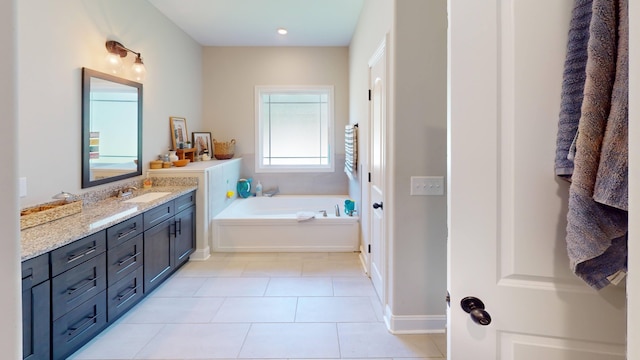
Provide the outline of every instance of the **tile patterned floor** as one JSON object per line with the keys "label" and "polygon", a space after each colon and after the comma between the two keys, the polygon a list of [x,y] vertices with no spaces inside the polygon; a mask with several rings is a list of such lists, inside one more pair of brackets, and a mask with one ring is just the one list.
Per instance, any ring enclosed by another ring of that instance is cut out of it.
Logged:
{"label": "tile patterned floor", "polygon": [[193,360],[198,359],[403,359],[445,359],[446,335],[392,335],[387,331],[382,318],[382,309],[370,281],[363,272],[357,254],[349,253],[220,253],[203,262],[189,262],[133,309],[100,335],[69,358],[73,360],[159,359]]}

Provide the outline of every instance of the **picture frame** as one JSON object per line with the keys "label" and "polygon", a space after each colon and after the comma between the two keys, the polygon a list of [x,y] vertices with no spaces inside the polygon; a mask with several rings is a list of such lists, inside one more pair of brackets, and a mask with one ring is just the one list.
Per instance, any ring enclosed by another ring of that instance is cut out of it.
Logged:
{"label": "picture frame", "polygon": [[172,149],[176,150],[180,148],[180,144],[183,144],[189,141],[188,133],[187,128],[186,118],[171,116],[170,119],[170,130],[172,142]]}
{"label": "picture frame", "polygon": [[193,132],[192,134],[193,142],[192,140],[193,146],[196,150],[196,156],[203,155],[205,148],[208,152],[208,156],[213,157],[212,138],[211,132]]}

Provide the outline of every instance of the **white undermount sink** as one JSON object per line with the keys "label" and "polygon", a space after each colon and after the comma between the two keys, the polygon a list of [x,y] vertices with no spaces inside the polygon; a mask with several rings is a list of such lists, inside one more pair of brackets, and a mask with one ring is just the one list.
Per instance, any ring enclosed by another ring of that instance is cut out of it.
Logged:
{"label": "white undermount sink", "polygon": [[124,201],[124,202],[131,203],[144,203],[154,201],[171,193],[169,192],[149,192]]}

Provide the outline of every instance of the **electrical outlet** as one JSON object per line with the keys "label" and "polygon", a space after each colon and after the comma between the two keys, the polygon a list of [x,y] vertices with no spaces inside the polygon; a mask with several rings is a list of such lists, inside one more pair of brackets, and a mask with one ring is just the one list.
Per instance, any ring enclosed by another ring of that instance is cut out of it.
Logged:
{"label": "electrical outlet", "polygon": [[440,195],[444,195],[444,177],[440,176],[411,176],[411,184],[410,195],[430,195],[435,196]]}

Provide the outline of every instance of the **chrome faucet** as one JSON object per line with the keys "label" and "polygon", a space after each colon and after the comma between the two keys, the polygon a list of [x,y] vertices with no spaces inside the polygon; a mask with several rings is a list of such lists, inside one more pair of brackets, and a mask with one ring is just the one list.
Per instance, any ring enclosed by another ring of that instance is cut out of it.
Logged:
{"label": "chrome faucet", "polygon": [[119,190],[118,195],[118,197],[127,197],[133,195],[133,191],[138,189],[134,186],[130,186],[123,189]]}
{"label": "chrome faucet", "polygon": [[340,211],[339,206],[337,203],[335,206],[335,215],[336,217],[340,217]]}
{"label": "chrome faucet", "polygon": [[328,216],[326,210],[320,210],[318,211],[324,215],[321,216],[326,217]]}

